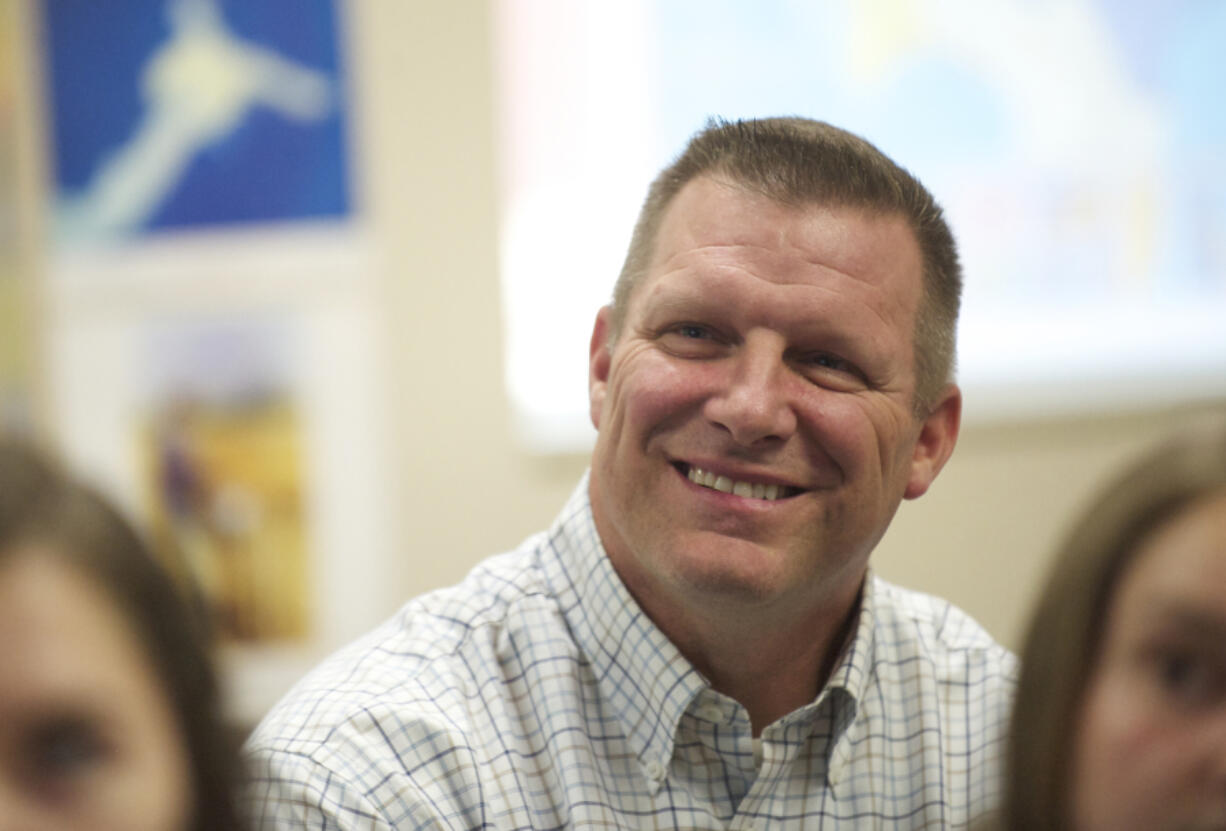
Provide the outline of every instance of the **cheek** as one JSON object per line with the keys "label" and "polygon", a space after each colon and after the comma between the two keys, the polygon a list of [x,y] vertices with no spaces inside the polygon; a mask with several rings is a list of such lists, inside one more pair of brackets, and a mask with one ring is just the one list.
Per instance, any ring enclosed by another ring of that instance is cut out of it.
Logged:
{"label": "cheek", "polygon": [[693,414],[718,387],[717,369],[707,365],[680,365],[655,356],[643,355],[623,367],[610,391],[612,402],[610,413],[617,424],[628,425],[633,429],[652,431],[683,420]]}
{"label": "cheek", "polygon": [[845,479],[892,478],[899,458],[896,442],[899,434],[890,432],[884,415],[873,403],[859,396],[816,390],[804,403],[804,421],[808,434],[813,437],[823,456],[833,461]]}
{"label": "cheek", "polygon": [[[1107,678],[1096,682],[1086,700],[1076,740],[1074,783],[1075,800],[1083,816],[1105,817],[1108,825],[1148,816],[1163,816],[1181,788],[1187,761],[1186,745],[1181,738],[1186,731],[1183,726],[1165,715],[1140,693],[1137,679]],[[1105,827],[1101,821],[1092,827]]]}
{"label": "cheek", "polygon": [[185,829],[193,806],[191,770],[186,738],[179,726],[172,704],[150,667],[130,663],[126,673],[131,685],[125,690],[117,688],[115,695],[124,694],[125,709],[117,715],[116,728],[125,738],[125,745],[116,760],[115,778],[117,794],[122,781],[128,789],[127,803],[137,809],[133,815],[143,817],[142,822],[133,821],[124,827],[131,829]]}
{"label": "cheek", "polygon": [[157,744],[146,747],[140,765],[133,772],[137,774],[140,789],[133,796],[133,803],[139,806],[145,825],[131,824],[130,828],[169,829],[185,829],[189,827],[193,800],[190,767],[183,744],[175,737],[164,735],[156,737]]}

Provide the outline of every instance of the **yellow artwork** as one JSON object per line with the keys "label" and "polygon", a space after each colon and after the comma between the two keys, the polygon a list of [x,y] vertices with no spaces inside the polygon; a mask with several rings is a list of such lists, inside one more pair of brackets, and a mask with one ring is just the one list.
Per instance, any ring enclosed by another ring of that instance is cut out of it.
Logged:
{"label": "yellow artwork", "polygon": [[268,377],[224,377],[230,369],[226,362],[212,365],[212,377],[199,361],[185,361],[173,385],[163,380],[162,396],[151,401],[141,431],[141,465],[148,495],[150,522],[155,540],[177,555],[175,559],[202,590],[223,640],[246,642],[296,641],[311,635],[310,586],[301,419],[291,396]]}
{"label": "yellow artwork", "polygon": [[18,72],[15,9],[12,4],[0,3],[0,432],[27,428],[33,361],[30,346],[28,287],[22,279],[18,257],[18,208],[16,120]]}
{"label": "yellow artwork", "polygon": [[9,259],[0,253],[0,432],[27,428],[30,382],[31,356],[29,352],[28,305],[23,286]]}

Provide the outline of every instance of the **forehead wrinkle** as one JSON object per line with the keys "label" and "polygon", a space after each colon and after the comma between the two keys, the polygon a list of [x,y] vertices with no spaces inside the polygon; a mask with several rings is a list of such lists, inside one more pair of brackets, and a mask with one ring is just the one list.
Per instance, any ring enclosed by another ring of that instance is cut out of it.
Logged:
{"label": "forehead wrinkle", "polygon": [[[811,268],[831,273],[875,289],[879,288],[868,276],[862,275],[839,264],[831,264],[830,259],[846,258],[845,253],[834,252],[828,257],[811,250],[812,246],[801,246],[789,244],[787,251],[781,251],[779,246],[745,242],[735,243],[714,243],[699,245],[688,245],[653,263],[651,271],[660,276],[686,268],[687,263],[669,267],[676,260],[687,260],[697,254],[709,252],[713,253],[712,261],[725,267],[741,271],[771,282],[793,282],[786,277]],[[740,262],[726,262],[731,257],[742,251],[754,252],[757,256],[748,257],[748,267]],[[779,279],[773,279],[767,275],[779,273],[786,275]],[[760,273],[751,269],[757,263],[761,264]],[[856,258],[852,265],[858,264],[860,258]]]}
{"label": "forehead wrinkle", "polygon": [[[849,295],[844,288],[824,281],[817,282],[803,279],[774,278],[738,262],[721,263],[713,270],[705,261],[699,265],[683,262],[654,274],[648,279],[644,301],[654,298],[656,303],[662,302],[660,296],[667,286],[668,291],[664,296],[669,307],[692,301],[706,302],[704,289],[725,278],[721,272],[739,273],[783,289],[793,288],[814,290],[840,301],[846,301]],[[900,317],[906,318],[904,304],[896,292],[887,291],[877,283],[840,270],[817,260],[805,259],[804,263],[836,278],[850,280],[861,290],[869,294],[874,302],[863,302],[865,298],[853,298],[861,301],[857,305],[870,313],[878,324],[893,329],[893,324],[887,317],[887,309],[898,311]],[[757,248],[773,253],[767,246],[711,245],[680,252],[659,265],[666,267],[675,260],[683,260],[696,251],[728,249]],[[677,274],[694,276],[692,281],[666,283],[663,278]],[[915,322],[904,320],[904,324]]]}
{"label": "forehead wrinkle", "polygon": [[[876,281],[832,265],[815,256],[786,255],[769,246],[746,244],[712,244],[685,248],[658,263],[658,270],[654,268],[648,279],[663,277],[680,272],[692,272],[702,280],[703,272],[726,271],[742,273],[754,278],[777,285],[796,285],[815,288],[833,293],[842,293],[823,282],[815,281],[809,269],[815,269],[827,275],[850,281],[876,295],[887,294]],[[719,256],[723,252],[746,250],[762,251],[765,255],[761,264]],[[717,256],[709,259],[694,256],[702,252],[717,252]],[[771,262],[785,259],[785,263]]]}
{"label": "forehead wrinkle", "polygon": [[[854,206],[824,203],[786,204],[731,186],[733,190],[745,197],[742,207],[749,213],[769,222],[745,227],[743,212],[731,207],[718,215],[670,210],[662,222],[656,244],[657,255],[663,241],[671,237],[680,245],[689,244],[692,248],[711,247],[736,247],[759,248],[774,252],[784,249],[795,252],[800,259],[809,260],[811,252],[836,262],[840,270],[847,272],[859,270],[866,259],[872,262],[883,246],[910,248],[922,265],[923,256],[922,247],[911,222],[903,212],[882,212]],[[731,233],[732,241],[702,244],[703,237],[725,237]]]}

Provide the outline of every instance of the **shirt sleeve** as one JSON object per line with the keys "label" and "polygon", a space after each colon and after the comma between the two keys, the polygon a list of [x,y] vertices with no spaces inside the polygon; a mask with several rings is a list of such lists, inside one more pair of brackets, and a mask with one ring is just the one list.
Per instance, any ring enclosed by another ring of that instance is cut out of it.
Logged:
{"label": "shirt sleeve", "polygon": [[249,747],[247,753],[249,774],[243,797],[243,803],[252,831],[287,831],[300,828],[309,831],[384,831],[393,828],[361,790],[307,755]]}
{"label": "shirt sleeve", "polygon": [[243,801],[252,831],[373,831],[419,829],[458,831],[488,826],[488,803],[482,788],[475,757],[464,734],[455,723],[443,728],[436,719],[420,713],[395,718],[384,712],[381,719],[364,710],[362,718],[348,718],[328,726],[316,725],[308,738],[275,721],[258,729],[245,748],[249,773]]}
{"label": "shirt sleeve", "polygon": [[379,796],[308,755],[249,746],[247,750],[249,775],[242,799],[251,831],[375,831],[400,831],[404,829],[461,829],[447,819],[445,806],[437,806],[410,782],[398,781],[394,801],[384,804]]}

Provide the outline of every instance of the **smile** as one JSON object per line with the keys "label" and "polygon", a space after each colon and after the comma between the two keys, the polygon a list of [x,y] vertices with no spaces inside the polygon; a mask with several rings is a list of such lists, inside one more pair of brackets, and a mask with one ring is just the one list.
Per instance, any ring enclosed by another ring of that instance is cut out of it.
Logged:
{"label": "smile", "polygon": [[799,492],[796,488],[774,484],[757,483],[735,480],[723,475],[718,475],[694,466],[687,466],[682,469],[689,481],[699,486],[742,497],[771,501],[789,497]]}

